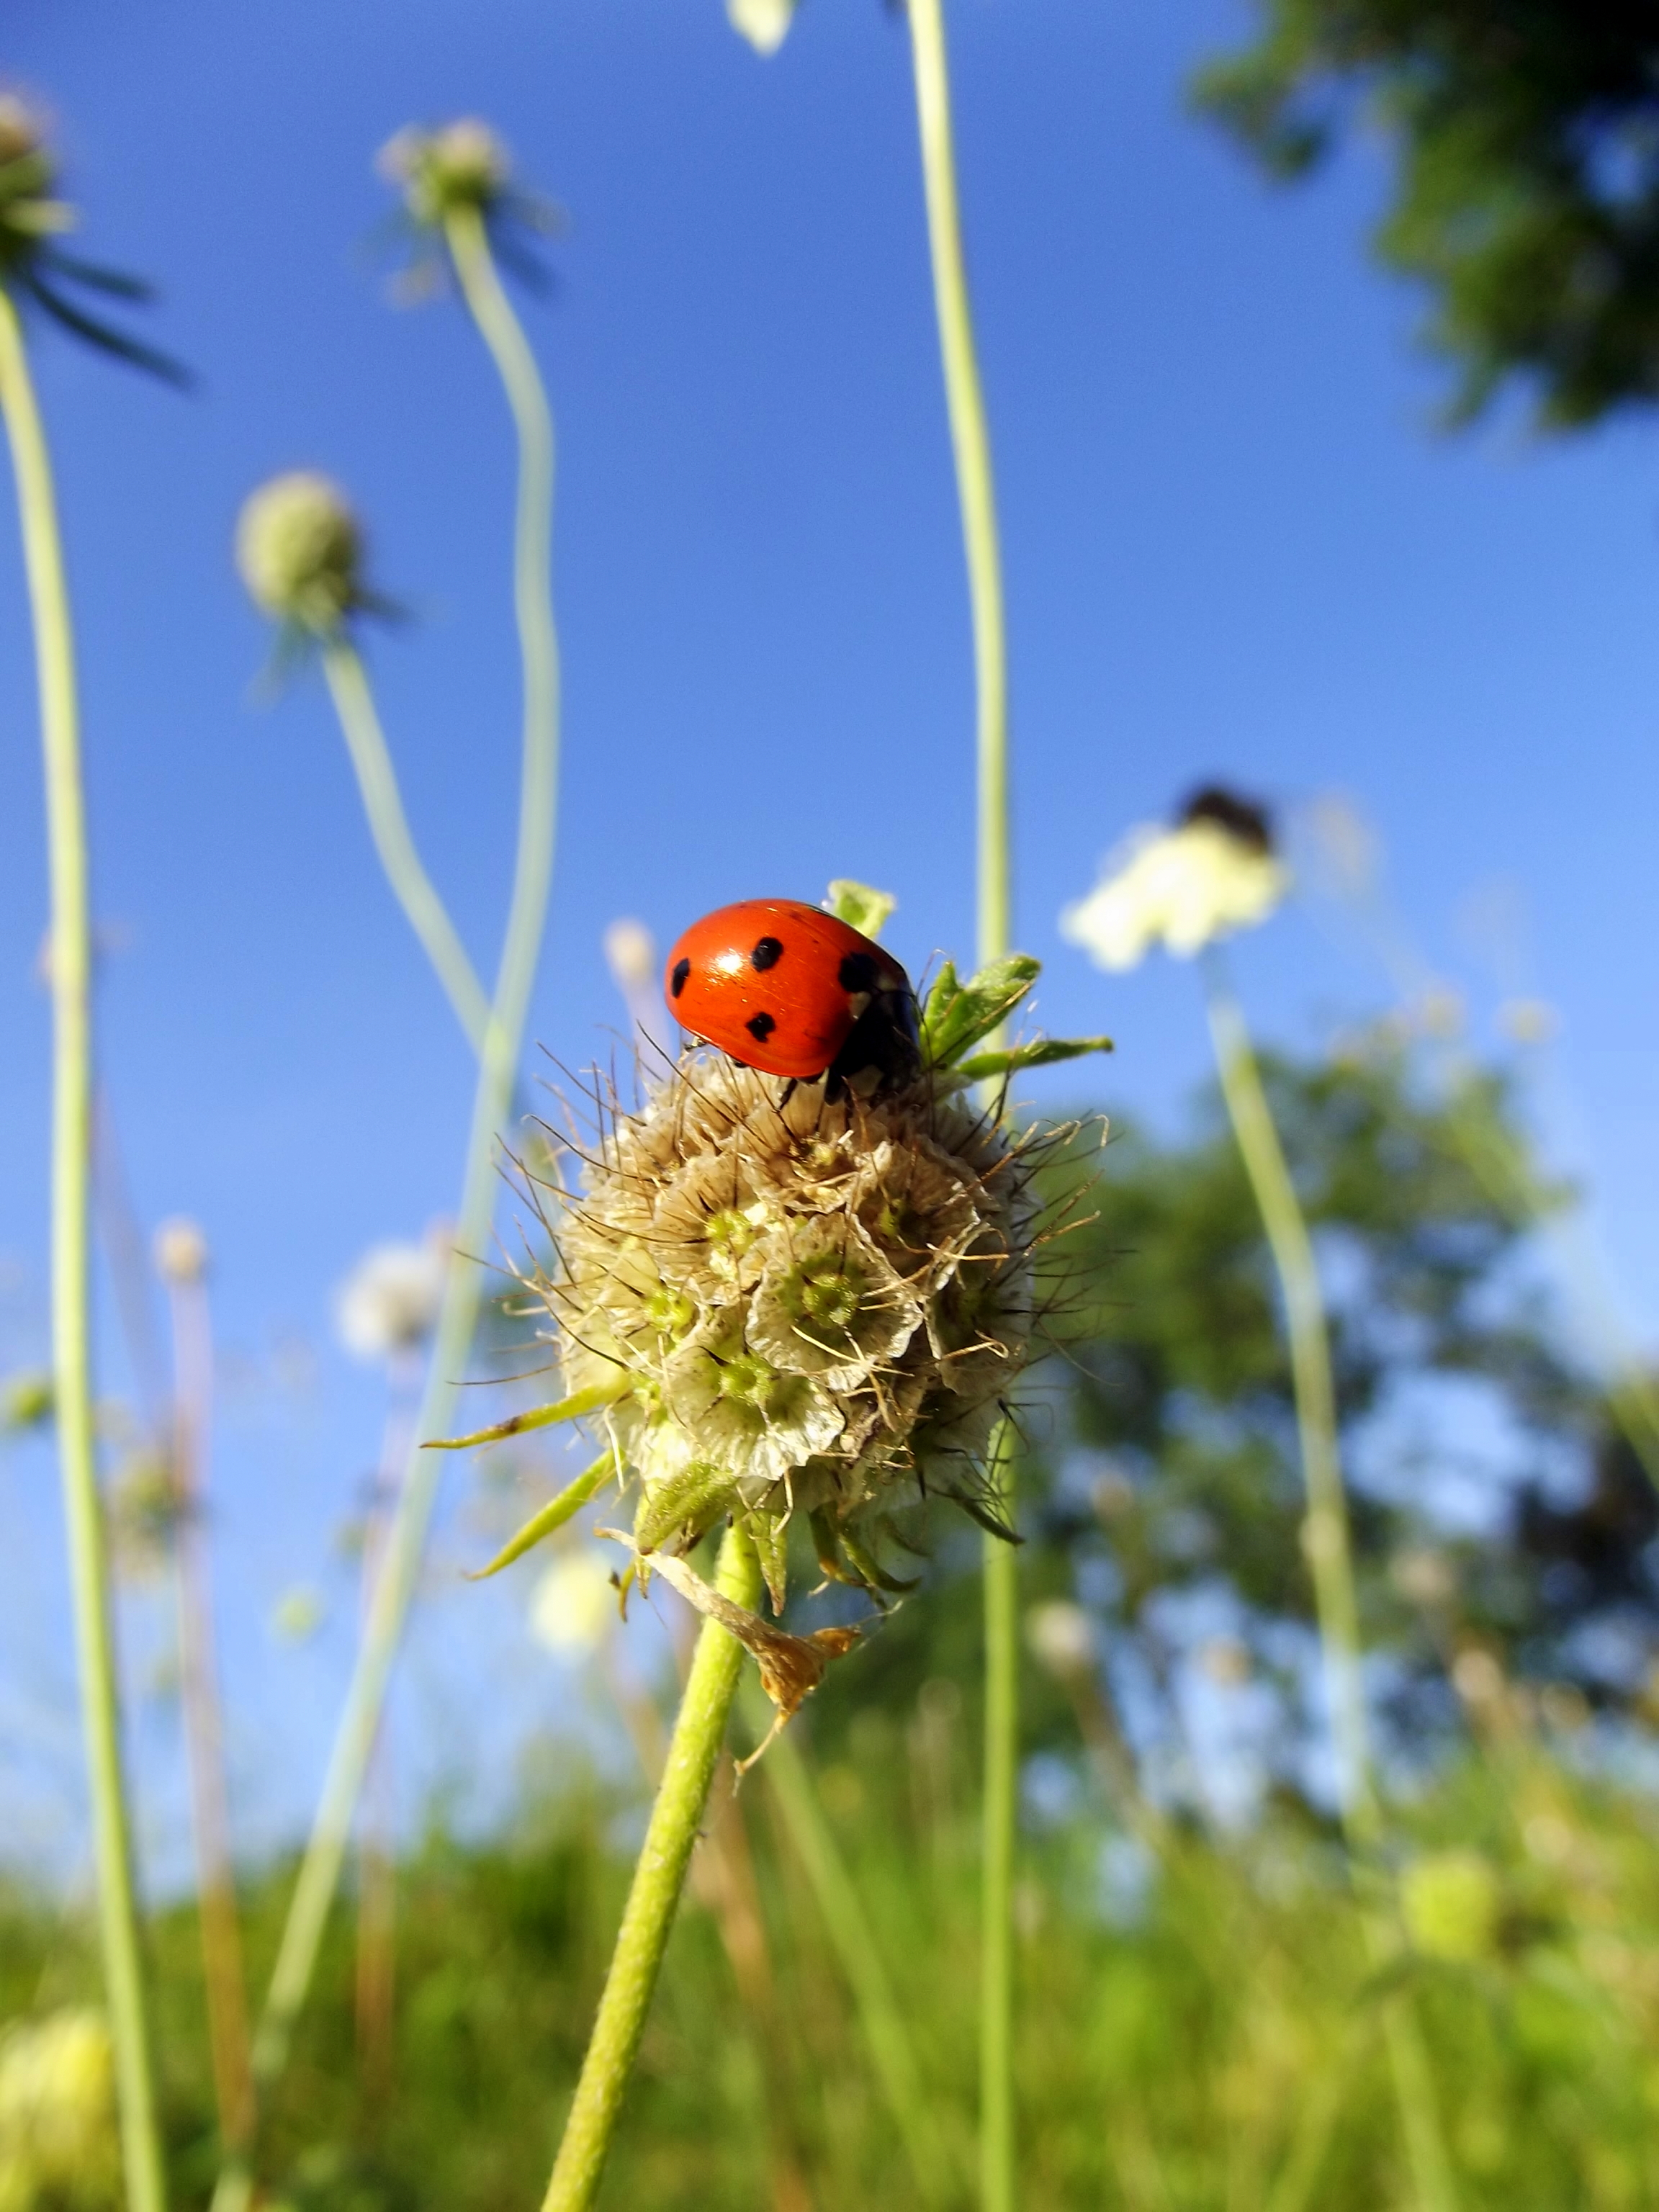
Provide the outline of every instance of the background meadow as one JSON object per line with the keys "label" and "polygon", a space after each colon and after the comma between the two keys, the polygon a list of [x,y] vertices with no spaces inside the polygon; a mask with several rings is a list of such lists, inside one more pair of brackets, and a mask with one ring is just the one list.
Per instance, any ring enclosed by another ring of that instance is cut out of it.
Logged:
{"label": "background meadow", "polygon": [[[1249,20],[1231,7],[965,0],[950,15],[964,218],[998,471],[1012,665],[1017,944],[1043,959],[1042,1025],[1118,1051],[1020,1085],[1045,1110],[1108,1109],[1127,1131],[1107,1153],[1085,1327],[1159,1364],[1149,1392],[1169,1418],[1133,1429],[1109,1348],[1084,1382],[1053,1371],[1035,1419],[1030,1601],[1081,1601],[1096,1617],[1100,1689],[1033,1657],[1027,1686],[1020,2067],[1027,2203],[1221,2207],[1404,2203],[1365,1970],[1340,1902],[1267,1280],[1212,1111],[1188,1103],[1208,1077],[1194,975],[1156,960],[1127,978],[1098,974],[1057,934],[1059,912],[1131,824],[1221,775],[1267,798],[1290,830],[1304,896],[1234,958],[1257,1036],[1284,1053],[1300,1154],[1328,1184],[1338,1302],[1387,1374],[1352,1384],[1369,1626],[1408,1852],[1475,1853],[1488,1884],[1422,1970],[1468,2203],[1659,2202],[1649,2053],[1659,1990],[1646,1673],[1655,1632],[1627,1469],[1609,1474],[1581,1309],[1546,1242],[1319,1117],[1334,1045],[1371,1037],[1367,1066],[1394,1113],[1435,1063],[1379,1030],[1403,988],[1350,903],[1331,896],[1331,800],[1369,823],[1417,975],[1458,994],[1481,1061],[1511,1065],[1499,1010],[1518,998],[1553,1009],[1555,1036],[1502,1110],[1575,1181],[1635,1341],[1659,1324],[1656,1095],[1644,975],[1659,679],[1651,430],[1639,422],[1544,444],[1517,412],[1453,441],[1433,433],[1440,373],[1412,344],[1420,303],[1359,250],[1385,172],[1363,143],[1305,193],[1276,194],[1186,96],[1189,72]],[[481,961],[500,931],[517,776],[509,430],[499,393],[452,302],[398,306],[373,155],[398,125],[487,115],[567,214],[544,297],[520,295],[561,441],[555,575],[566,655],[559,872],[530,1029],[555,1077],[610,1056],[628,1015],[600,950],[609,924],[637,917],[660,944],[732,897],[816,896],[833,875],[889,887],[900,900],[887,938],[914,974],[972,938],[971,665],[902,21],[872,5],[815,0],[763,64],[713,5],[15,8],[4,72],[47,102],[100,258],[155,277],[149,329],[197,372],[179,397],[48,334],[37,349],[76,609],[102,940],[100,1072],[136,1224],[186,1213],[205,1231],[218,1344],[211,1527],[238,1850],[261,1978],[357,1633],[353,1544],[380,1448],[386,1379],[338,1336],[341,1282],[371,1246],[453,1215],[471,1068],[372,859],[343,754],[314,676],[270,696],[268,639],[229,562],[237,506],[290,466],[327,471],[365,517],[376,579],[406,618],[367,645],[422,850]],[[643,1796],[635,1729],[672,1684],[676,1615],[665,1596],[597,1648],[535,1631],[534,1567],[473,1589],[476,1565],[544,1480],[549,1462],[506,1455],[447,1475],[443,1515],[392,1707],[396,1833],[406,1859],[397,2094],[375,2104],[346,2062],[352,2049],[350,1923],[338,1924],[277,2139],[295,2205],[504,2204],[543,2164],[585,2034]],[[915,2044],[924,2149],[891,2110],[796,1835],[763,1768],[672,1952],[634,2119],[608,2185],[611,2203],[819,2205],[969,2201],[975,1844],[975,1597],[952,1557],[798,1731]],[[88,1856],[50,1434],[0,1444],[0,2012],[28,2014],[95,1990],[86,1945]],[[28,630],[15,532],[0,532],[0,1368],[46,1358],[46,912]],[[145,1886],[164,1986],[164,2077],[182,2202],[212,2180],[167,1585],[129,1560],[120,1612]],[[1432,1273],[1468,1265],[1474,1352],[1387,1335],[1423,1311],[1377,1252]],[[1226,1265],[1249,1296],[1221,1322],[1219,1368],[1182,1368],[1205,1283]],[[112,1400],[143,1395],[105,1284],[100,1383]],[[1612,1498],[1601,1552],[1536,1516]],[[1455,1562],[1454,1595],[1413,1594],[1401,1562]],[[1225,1461],[1260,1476],[1232,1517],[1216,1508]]]}

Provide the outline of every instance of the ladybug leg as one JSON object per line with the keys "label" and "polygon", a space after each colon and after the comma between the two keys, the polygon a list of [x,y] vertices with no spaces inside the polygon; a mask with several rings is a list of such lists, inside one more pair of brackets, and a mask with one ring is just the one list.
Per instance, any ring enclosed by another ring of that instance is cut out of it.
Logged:
{"label": "ladybug leg", "polygon": [[777,1109],[781,1112],[787,1107],[798,1086],[797,1079],[790,1078],[786,1080],[776,1103]]}

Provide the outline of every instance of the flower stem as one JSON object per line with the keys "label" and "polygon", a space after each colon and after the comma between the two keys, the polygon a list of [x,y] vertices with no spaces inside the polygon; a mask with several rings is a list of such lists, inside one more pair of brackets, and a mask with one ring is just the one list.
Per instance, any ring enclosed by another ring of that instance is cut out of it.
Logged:
{"label": "flower stem", "polygon": [[228,2151],[251,2140],[254,2113],[245,1972],[234,1869],[204,1513],[213,1370],[211,1326],[206,1282],[200,1273],[169,1281],[175,1376],[172,1461],[179,1520],[175,1536],[180,1679],[197,1861],[198,1899],[211,2060],[222,2142]]}
{"label": "flower stem", "polygon": [[[702,1620],[686,1687],[574,2100],[542,2212],[584,2212],[594,2201],[634,2063],[744,1659],[740,1643],[714,1620]],[[751,1540],[734,1526],[724,1537],[715,1585],[733,1603],[752,1609],[761,1594],[760,1566]]]}
{"label": "flower stem", "polygon": [[[963,252],[941,0],[908,0],[934,296],[969,587],[975,673],[978,845],[978,951],[982,963],[1001,957],[1009,949],[1011,908],[1006,632],[994,476]],[[981,2199],[987,2212],[1011,2212],[1015,2201],[1015,2130],[1012,2073],[1012,1891],[1018,1792],[1018,1563],[1013,1547],[988,1534],[984,1545],[986,1709],[981,2092]],[[993,1448],[1005,1512],[1012,1508],[1012,1460],[1006,1424]]]}
{"label": "flower stem", "polygon": [[559,763],[560,660],[552,609],[551,531],[555,463],[552,420],[535,360],[498,276],[482,218],[474,209],[453,213],[445,231],[466,304],[497,368],[514,418],[519,441],[519,475],[514,536],[514,607],[520,637],[524,696],[523,762],[514,894],[495,994],[498,1024],[511,1031],[514,1061],[538,957],[552,874]]}
{"label": "flower stem", "polygon": [[[1350,1529],[1340,1462],[1335,1395],[1324,1305],[1311,1239],[1287,1166],[1243,1015],[1212,951],[1208,963],[1208,1014],[1224,1098],[1279,1275],[1291,1359],[1293,1394],[1308,1504],[1304,1541],[1312,1576],[1325,1674],[1340,1765],[1340,1803],[1364,1935],[1374,1971],[1386,1969],[1399,1947],[1380,1895],[1381,1810],[1373,1778],[1360,1669],[1361,1643]],[[1408,1996],[1388,1998],[1382,2021],[1408,2160],[1419,2202],[1430,2212],[1448,2212],[1456,2201],[1420,2028]]]}
{"label": "flower stem", "polygon": [[72,634],[50,459],[34,394],[21,324],[10,293],[0,287],[0,404],[12,456],[34,637],[44,758],[51,887],[50,969],[54,1036],[52,1192],[54,1394],[70,1571],[80,1696],[90,1790],[106,1993],[115,2059],[124,2163],[130,2212],[163,2212],[167,2196],[155,2096],[144,1971],[136,1907],[100,1501],[97,1478],[90,1366],[89,1195],[92,1128],[92,971],[90,897]]}
{"label": "flower stem", "polygon": [[350,757],[375,848],[390,885],[428,957],[475,1053],[483,1049],[490,1013],[489,1002],[449,917],[419,858],[406,819],[393,767],[362,662],[355,647],[342,634],[327,641],[321,654],[324,672]]}
{"label": "flower stem", "polygon": [[[496,1185],[495,1137],[509,1116],[530,997],[544,933],[554,852],[559,747],[559,660],[551,601],[550,549],[554,475],[553,424],[532,356],[496,279],[483,227],[456,216],[448,233],[467,300],[503,379],[520,438],[515,536],[515,595],[521,641],[525,703],[518,850],[507,926],[474,1098],[456,1243],[457,1258],[448,1269],[415,1434],[419,1440],[443,1434],[471,1352],[483,1299],[483,1272],[476,1257],[487,1245]],[[255,2084],[264,2097],[285,2069],[294,2026],[307,1993],[381,1717],[395,1656],[416,1586],[442,1466],[442,1455],[414,1449],[386,1538],[385,1553],[254,2045]],[[240,2212],[252,2197],[252,2165],[235,2160],[221,2173],[213,2212]]]}
{"label": "flower stem", "polygon": [[[985,1665],[981,2042],[981,2189],[986,2212],[1012,2212],[1016,2202],[1017,2149],[1013,2070],[1013,1892],[1018,1815],[1018,1586],[1017,1555],[1012,1543],[987,1534],[983,1541]],[[1000,1516],[1011,1525],[1014,1498],[1012,1427],[1004,1419],[994,1436],[990,1474]]]}

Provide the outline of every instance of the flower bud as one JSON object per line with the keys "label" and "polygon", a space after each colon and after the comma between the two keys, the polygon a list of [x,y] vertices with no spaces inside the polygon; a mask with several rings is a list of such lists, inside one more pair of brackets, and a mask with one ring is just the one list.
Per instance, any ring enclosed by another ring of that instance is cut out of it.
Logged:
{"label": "flower bud", "polygon": [[237,525],[234,557],[243,581],[256,605],[269,617],[322,636],[337,632],[347,617],[362,603],[363,543],[356,519],[341,491],[326,477],[313,471],[295,471],[273,478],[253,493],[244,504]]}
{"label": "flower bud", "polygon": [[486,212],[501,198],[510,181],[511,162],[505,143],[488,125],[475,118],[461,118],[430,131],[410,125],[399,131],[381,150],[377,164],[382,174],[402,188],[408,215],[422,227],[440,227],[450,215],[465,209]]}

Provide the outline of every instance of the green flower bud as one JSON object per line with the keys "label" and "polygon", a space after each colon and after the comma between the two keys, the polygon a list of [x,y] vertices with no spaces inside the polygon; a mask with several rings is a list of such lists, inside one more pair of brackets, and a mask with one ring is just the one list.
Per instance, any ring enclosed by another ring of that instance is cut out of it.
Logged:
{"label": "green flower bud", "polygon": [[235,557],[240,576],[257,607],[271,617],[323,637],[337,632],[349,615],[365,602],[362,580],[363,546],[359,524],[343,494],[329,479],[313,471],[295,471],[273,478],[253,493],[244,504],[236,529]]}

